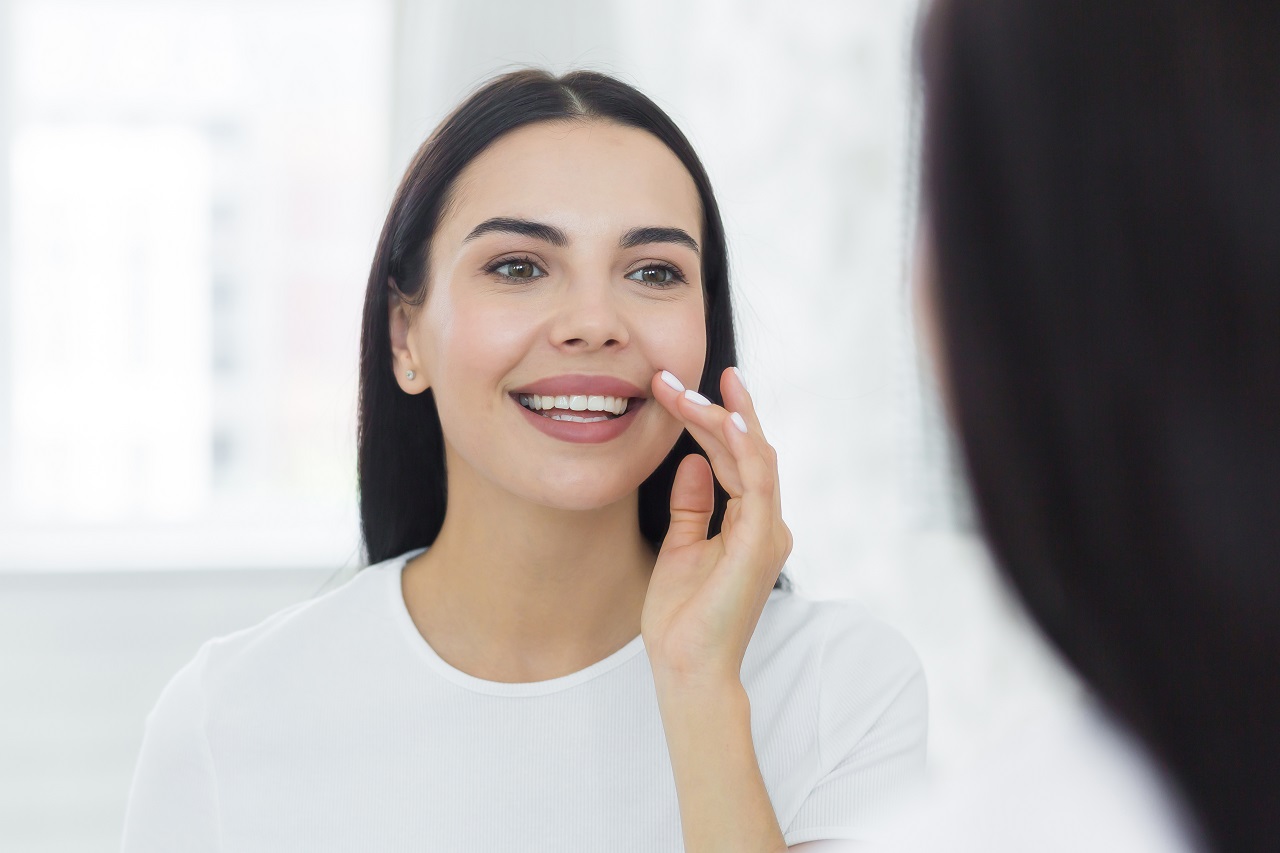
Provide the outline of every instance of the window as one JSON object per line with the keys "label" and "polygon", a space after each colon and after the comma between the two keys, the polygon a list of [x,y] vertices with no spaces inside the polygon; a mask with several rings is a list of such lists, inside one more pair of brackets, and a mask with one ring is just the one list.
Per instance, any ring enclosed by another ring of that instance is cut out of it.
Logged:
{"label": "window", "polygon": [[83,2],[18,0],[9,4],[12,49],[7,117],[0,122],[8,143],[10,258],[0,277],[7,351],[0,383],[5,413],[0,566],[110,566],[340,565],[357,557],[354,463],[356,356],[364,281],[390,191],[390,8],[378,2]]}

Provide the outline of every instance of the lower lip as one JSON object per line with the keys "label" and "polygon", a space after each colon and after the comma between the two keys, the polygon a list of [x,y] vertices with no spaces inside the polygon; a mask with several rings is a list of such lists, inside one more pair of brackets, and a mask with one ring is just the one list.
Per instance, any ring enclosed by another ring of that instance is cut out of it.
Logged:
{"label": "lower lip", "polygon": [[[603,443],[614,439],[626,431],[633,421],[635,413],[643,406],[645,399],[633,399],[623,415],[605,420],[588,423],[556,420],[533,412],[512,398],[513,402],[530,424],[547,435],[559,440],[574,443]],[[583,416],[589,416],[587,412],[583,412]]]}

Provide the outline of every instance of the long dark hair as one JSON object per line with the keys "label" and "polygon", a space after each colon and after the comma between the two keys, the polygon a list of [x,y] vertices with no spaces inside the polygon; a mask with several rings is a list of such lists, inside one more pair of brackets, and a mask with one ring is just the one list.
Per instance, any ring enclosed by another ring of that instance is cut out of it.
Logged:
{"label": "long dark hair", "polygon": [[[527,69],[499,76],[472,93],[423,143],[404,174],[384,225],[368,280],[363,317],[360,369],[358,468],[361,520],[367,559],[375,563],[417,547],[430,546],[442,526],[447,502],[443,436],[431,391],[409,396],[395,382],[388,324],[388,283],[392,281],[406,300],[419,303],[426,295],[429,245],[455,178],[473,159],[504,134],[535,122],[601,119],[646,131],[660,140],[684,163],[699,193],[703,214],[702,275],[706,304],[707,355],[698,391],[720,404],[719,378],[724,369],[737,363],[723,224],[708,176],[687,139],[664,112],[635,88],[597,72],[577,71],[557,78],[542,70]],[[667,457],[639,488],[639,523],[642,534],[656,549],[669,528],[669,492],[680,460],[691,453],[705,454],[686,432],[682,434]],[[728,497],[717,483],[711,535],[719,531]],[[789,586],[784,576],[776,586]]]}
{"label": "long dark hair", "polygon": [[925,85],[925,205],[936,261],[935,295],[950,408],[961,438],[979,516],[999,565],[1051,641],[1166,770],[1211,845],[1223,851],[1275,850],[1280,832],[1280,48],[1280,2],[1105,0],[938,0],[924,28],[921,53]]}

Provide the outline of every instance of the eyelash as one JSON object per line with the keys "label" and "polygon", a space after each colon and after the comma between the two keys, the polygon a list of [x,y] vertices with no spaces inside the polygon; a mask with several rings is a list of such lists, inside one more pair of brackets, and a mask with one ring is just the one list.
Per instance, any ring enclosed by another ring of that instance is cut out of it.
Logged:
{"label": "eyelash", "polygon": [[[494,261],[485,268],[486,272],[508,281],[516,283],[526,283],[544,277],[546,273],[533,258],[526,256],[507,256]],[[500,268],[510,264],[527,264],[539,271],[541,275],[522,277],[513,276],[498,272]]]}
{"label": "eyelash", "polygon": [[642,271],[650,269],[664,270],[670,273],[673,280],[661,283],[637,282],[654,289],[668,289],[680,284],[686,284],[687,280],[680,269],[671,264],[662,262],[648,262],[627,274],[628,277]]}
{"label": "eyelash", "polygon": [[[526,256],[510,256],[498,259],[485,268],[486,272],[508,281],[516,283],[526,283],[548,275],[533,258]],[[627,277],[648,269],[664,270],[671,274],[672,280],[666,282],[656,283],[637,281],[647,287],[655,289],[667,289],[680,284],[686,284],[687,280],[679,268],[671,264],[663,262],[649,262],[628,273]],[[511,276],[497,271],[508,264],[527,264],[539,271],[541,275],[526,277]]]}

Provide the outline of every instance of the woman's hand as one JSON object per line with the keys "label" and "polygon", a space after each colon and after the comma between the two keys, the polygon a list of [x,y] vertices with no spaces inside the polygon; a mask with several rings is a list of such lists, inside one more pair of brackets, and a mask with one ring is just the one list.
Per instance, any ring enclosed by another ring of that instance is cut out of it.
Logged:
{"label": "woman's hand", "polygon": [[[790,532],[782,519],[776,453],[764,438],[751,399],[735,368],[722,373],[721,390],[727,409],[713,404],[695,392],[684,391],[675,377],[665,371],[652,378],[653,397],[680,421],[706,451],[711,463],[696,454],[686,457],[678,468],[671,494],[671,524],[654,566],[642,614],[642,633],[656,682],[678,689],[739,683],[742,660],[760,614],[793,544]],[[720,534],[707,538],[713,507],[712,470],[730,497]]]}
{"label": "woman's hand", "polygon": [[[736,370],[729,369],[720,377],[725,409],[683,389],[675,377],[665,372],[652,379],[653,397],[679,420],[706,451],[711,463],[697,454],[684,458],[678,469],[671,493],[671,523],[652,573],[642,614],[642,633],[653,673],[679,801],[685,849],[690,853],[770,853],[786,849],[757,761],[750,724],[750,703],[740,675],[745,650],[793,541],[782,520],[775,452],[765,440],[749,396]],[[712,470],[730,496],[720,534],[706,536],[714,505]]]}

